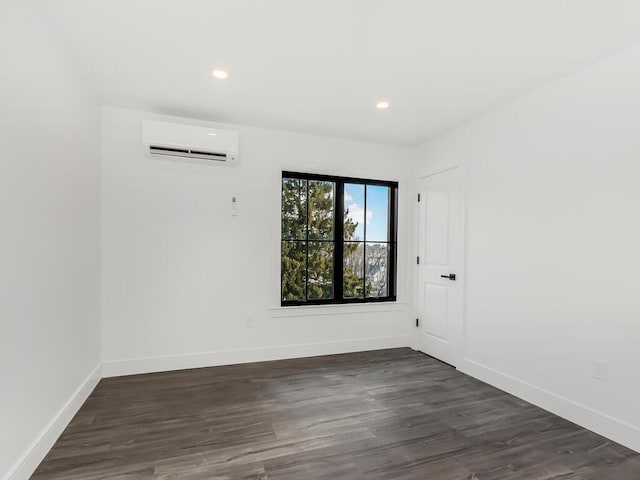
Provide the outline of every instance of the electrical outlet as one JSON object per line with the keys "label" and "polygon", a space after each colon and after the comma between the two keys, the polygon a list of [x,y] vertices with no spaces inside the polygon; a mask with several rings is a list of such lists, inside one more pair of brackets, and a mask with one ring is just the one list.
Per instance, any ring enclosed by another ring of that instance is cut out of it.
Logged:
{"label": "electrical outlet", "polygon": [[598,360],[594,360],[593,365],[593,378],[605,382],[607,381],[608,374],[607,369],[607,363],[603,361]]}
{"label": "electrical outlet", "polygon": [[248,317],[246,318],[246,322],[245,324],[246,328],[253,328],[254,326],[254,321],[253,317]]}

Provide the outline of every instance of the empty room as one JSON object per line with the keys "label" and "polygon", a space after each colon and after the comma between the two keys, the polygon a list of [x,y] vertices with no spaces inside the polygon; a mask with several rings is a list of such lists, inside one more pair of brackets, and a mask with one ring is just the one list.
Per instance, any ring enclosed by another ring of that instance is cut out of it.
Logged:
{"label": "empty room", "polygon": [[0,0],[0,480],[640,480],[640,1],[627,0]]}

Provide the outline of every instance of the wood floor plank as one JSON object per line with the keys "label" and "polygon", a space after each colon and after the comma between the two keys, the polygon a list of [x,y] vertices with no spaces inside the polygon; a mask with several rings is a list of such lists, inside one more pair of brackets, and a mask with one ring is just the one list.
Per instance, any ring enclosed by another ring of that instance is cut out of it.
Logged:
{"label": "wood floor plank", "polygon": [[34,474],[32,480],[431,480],[640,480],[640,455],[523,401],[465,375],[436,360],[409,349],[392,349],[370,352],[139,375],[102,380]]}

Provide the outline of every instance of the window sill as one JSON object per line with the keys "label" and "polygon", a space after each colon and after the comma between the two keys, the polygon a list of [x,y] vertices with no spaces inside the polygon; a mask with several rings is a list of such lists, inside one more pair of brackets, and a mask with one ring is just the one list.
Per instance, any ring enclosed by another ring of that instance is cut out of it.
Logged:
{"label": "window sill", "polygon": [[271,318],[284,318],[306,316],[329,315],[341,315],[359,313],[373,313],[402,311],[407,308],[407,304],[399,302],[380,302],[376,303],[362,303],[346,304],[324,305],[312,305],[277,307],[270,307]]}

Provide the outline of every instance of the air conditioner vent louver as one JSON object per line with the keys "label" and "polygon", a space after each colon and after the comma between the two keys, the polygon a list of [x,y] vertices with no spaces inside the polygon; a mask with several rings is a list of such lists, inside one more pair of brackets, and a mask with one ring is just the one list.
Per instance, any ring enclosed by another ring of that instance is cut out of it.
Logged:
{"label": "air conditioner vent louver", "polygon": [[227,154],[223,153],[209,152],[183,148],[177,148],[157,146],[151,145],[149,148],[149,153],[157,155],[171,156],[201,159],[208,159],[216,161],[227,161]]}
{"label": "air conditioner vent louver", "polygon": [[150,153],[163,154],[189,154],[189,150],[187,149],[175,148],[156,146],[151,145],[149,148]]}
{"label": "air conditioner vent louver", "polygon": [[234,131],[189,125],[145,120],[143,124],[143,143],[146,148],[146,155],[150,157],[165,158],[177,161],[191,161],[211,165],[233,165],[237,159],[238,151],[238,132]]}

